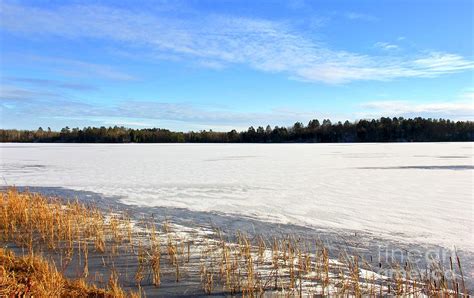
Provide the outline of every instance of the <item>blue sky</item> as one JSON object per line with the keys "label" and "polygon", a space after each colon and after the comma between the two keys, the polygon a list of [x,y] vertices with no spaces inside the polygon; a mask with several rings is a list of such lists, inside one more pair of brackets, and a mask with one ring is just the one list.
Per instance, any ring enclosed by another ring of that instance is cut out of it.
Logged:
{"label": "blue sky", "polygon": [[310,119],[354,120],[384,116],[427,117],[474,120],[473,49],[473,1],[362,1],[323,1],[287,0],[283,1],[177,0],[173,1],[0,1],[0,103],[2,128],[72,127],[122,125],[132,127],[160,127],[186,131],[212,128],[216,130],[245,129],[251,125],[290,125],[296,121],[307,123]]}

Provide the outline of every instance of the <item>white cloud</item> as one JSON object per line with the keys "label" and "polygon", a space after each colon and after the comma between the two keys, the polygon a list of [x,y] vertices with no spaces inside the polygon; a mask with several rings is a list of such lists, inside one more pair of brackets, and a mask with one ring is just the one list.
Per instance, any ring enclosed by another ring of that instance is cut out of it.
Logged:
{"label": "white cloud", "polygon": [[34,62],[38,62],[48,64],[53,67],[60,68],[62,73],[74,77],[94,77],[112,80],[123,81],[130,81],[138,79],[134,76],[118,70],[114,67],[108,65],[86,62],[78,60],[55,57],[33,56],[28,56],[23,58],[30,60]]}
{"label": "white cloud", "polygon": [[437,74],[450,73],[462,70],[468,70],[473,68],[474,62],[466,60],[462,57],[458,55],[436,52],[432,52],[429,56],[417,59],[413,61],[414,67],[420,70],[428,70],[433,75]]}
{"label": "white cloud", "polygon": [[214,129],[229,130],[234,128],[245,129],[249,126],[269,125],[291,125],[297,121],[306,121],[316,118],[320,119],[329,118],[334,121],[341,120],[363,118],[378,118],[382,116],[389,116],[447,118],[455,120],[474,120],[474,103],[472,99],[473,94],[468,92],[461,95],[460,99],[450,102],[418,103],[407,101],[378,101],[366,102],[360,106],[361,112],[344,115],[320,111],[278,107],[252,112],[238,110],[234,107],[199,105],[188,103],[180,103],[131,100],[105,105],[70,98],[58,93],[45,93],[41,90],[32,88],[26,89],[13,85],[0,87],[0,112],[8,112],[9,117],[39,119],[62,119],[68,123],[91,123],[111,125],[113,124],[139,127],[152,126],[176,129]]}
{"label": "white cloud", "polygon": [[0,77],[0,80],[2,80],[19,83],[34,86],[48,88],[55,88],[72,90],[79,91],[94,91],[99,90],[97,86],[86,84],[74,82],[67,82],[49,79],[44,79],[25,77],[3,77],[5,78]]}
{"label": "white cloud", "polygon": [[410,112],[414,113],[431,112],[457,112],[461,111],[466,112],[474,112],[474,104],[467,102],[444,102],[438,103],[418,104],[412,103],[405,101],[379,101],[377,102],[371,102],[363,104],[362,106],[367,108],[380,110],[383,111],[393,111],[397,113],[408,113]]}
{"label": "white cloud", "polygon": [[401,116],[412,117],[416,116],[438,118],[448,118],[456,120],[474,120],[474,101],[469,101],[459,100],[457,101],[426,103],[416,103],[408,101],[374,101],[365,103],[360,106],[367,110],[358,114],[361,117],[366,118],[375,118],[386,115],[395,116]]}
{"label": "white cloud", "polygon": [[[139,127],[153,127],[154,125],[153,121],[143,121],[143,119],[126,118],[108,117],[99,117],[93,118],[93,117],[89,119],[91,120],[102,123],[105,125],[114,126]],[[81,118],[78,119],[81,120]]]}
{"label": "white cloud", "polygon": [[[280,23],[266,20],[217,15],[196,16],[190,15],[182,18],[133,10],[126,10],[94,5],[69,5],[48,9],[23,6],[3,3],[0,17],[4,28],[18,34],[24,34],[33,38],[99,39],[115,42],[127,51],[139,51],[141,57],[171,57],[193,62],[203,67],[220,68],[234,64],[242,64],[263,72],[280,72],[301,80],[334,84],[363,80],[390,80],[399,78],[432,77],[474,69],[474,62],[453,53],[434,52],[418,53],[408,56],[372,56],[332,49],[326,45],[295,32],[287,23]],[[63,64],[68,64],[71,68],[90,69],[98,75],[116,79],[128,80],[133,78],[108,67],[65,60]],[[353,19],[370,19],[370,16],[356,13],[348,13],[347,17]]]}
{"label": "white cloud", "polygon": [[0,87],[0,101],[18,102],[25,101],[29,101],[33,99],[44,99],[59,98],[61,95],[57,93],[40,90],[24,88],[13,85],[6,85],[2,84]]}
{"label": "white cloud", "polygon": [[399,49],[399,46],[395,45],[396,44],[391,44],[387,42],[378,42],[374,44],[374,47],[379,48],[385,50],[394,50]]}
{"label": "white cloud", "polygon": [[357,20],[372,21],[376,21],[379,19],[374,16],[368,14],[355,12],[349,12],[345,13],[345,15],[348,19],[353,20]]}
{"label": "white cloud", "polygon": [[463,99],[468,100],[474,101],[474,91],[467,91],[463,93],[462,93],[460,97]]}
{"label": "white cloud", "polygon": [[168,102],[131,100],[123,101],[108,105],[99,104],[78,99],[74,99],[59,93],[44,92],[39,88],[32,88],[26,89],[13,85],[0,85],[0,112],[8,110],[10,115],[19,118],[28,117],[39,118],[43,117],[47,118],[101,122],[105,124],[115,124],[139,126],[153,126],[153,124],[169,123],[174,124],[181,122],[181,126],[192,127],[222,128],[227,127],[238,128],[247,127],[251,125],[264,125],[268,124],[289,125],[297,121],[312,119],[320,114],[310,111],[297,111],[285,109],[273,109],[262,112],[237,111],[235,108]]}

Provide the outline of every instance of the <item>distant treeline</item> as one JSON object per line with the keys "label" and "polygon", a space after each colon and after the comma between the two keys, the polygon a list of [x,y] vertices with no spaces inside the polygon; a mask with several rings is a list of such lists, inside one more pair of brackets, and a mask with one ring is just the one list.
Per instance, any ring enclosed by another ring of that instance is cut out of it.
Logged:
{"label": "distant treeline", "polygon": [[382,117],[376,120],[361,120],[354,122],[349,121],[333,123],[327,119],[322,121],[312,120],[306,125],[299,122],[290,127],[251,127],[246,131],[238,132],[234,130],[227,132],[216,132],[211,130],[195,132],[175,132],[165,129],[156,128],[146,129],[134,129],[122,127],[97,127],[73,128],[65,127],[60,132],[41,128],[37,130],[0,130],[0,142],[62,142],[93,143],[170,143],[174,142],[205,143],[211,142],[222,143],[273,143],[296,142],[320,142],[324,143],[335,142],[405,142],[474,141],[474,121],[453,121],[442,119],[433,119],[417,118],[411,119]]}

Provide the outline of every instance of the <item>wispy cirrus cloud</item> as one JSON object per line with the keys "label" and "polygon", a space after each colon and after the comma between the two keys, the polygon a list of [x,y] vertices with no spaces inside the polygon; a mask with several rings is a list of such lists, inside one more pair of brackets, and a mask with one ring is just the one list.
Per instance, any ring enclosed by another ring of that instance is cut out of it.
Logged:
{"label": "wispy cirrus cloud", "polygon": [[474,69],[474,62],[470,61],[459,55],[440,52],[429,52],[420,57],[405,60],[399,57],[380,57],[377,59],[367,56],[354,56],[348,53],[341,56],[347,56],[342,59],[342,62],[328,63],[319,66],[300,69],[299,72],[301,77],[311,80],[318,80],[329,83],[341,83],[358,80],[370,80],[385,81],[398,78],[431,78],[453,73]]}
{"label": "wispy cirrus cloud", "polygon": [[[153,14],[143,11],[121,9],[97,5],[64,5],[48,9],[7,3],[3,3],[0,13],[3,28],[12,32],[37,38],[102,39],[115,42],[118,46],[131,51],[139,51],[143,56],[168,57],[182,57],[204,67],[217,68],[228,67],[235,64],[246,65],[254,69],[265,72],[284,73],[291,77],[305,81],[337,84],[365,80],[390,80],[399,78],[434,77],[474,69],[474,62],[467,58],[453,53],[431,51],[414,53],[407,56],[371,56],[336,49],[296,32],[288,23],[252,18],[237,17],[225,15],[208,15],[204,18],[192,16],[185,18]],[[88,68],[104,76],[117,79],[133,79],[125,74],[118,74],[111,69],[104,68],[73,61],[62,61],[74,68]],[[351,19],[371,19],[369,15],[350,13],[346,16]]]}
{"label": "wispy cirrus cloud", "polygon": [[69,82],[47,79],[43,79],[23,77],[6,77],[2,79],[5,81],[17,83],[23,83],[29,85],[38,86],[48,88],[55,88],[72,90],[79,91],[96,91],[100,89],[96,86],[87,84],[73,82]]}
{"label": "wispy cirrus cloud", "polygon": [[122,81],[132,81],[137,80],[137,77],[119,70],[114,67],[109,65],[87,62],[79,60],[45,56],[33,55],[29,55],[22,58],[36,63],[40,63],[57,68],[60,73],[69,77],[86,78],[92,77],[111,80]]}
{"label": "wispy cirrus cloud", "polygon": [[29,88],[13,85],[3,86],[0,90],[0,111],[13,117],[30,117],[35,114],[36,119],[62,119],[70,123],[74,121],[99,125],[110,125],[114,124],[131,126],[150,127],[154,126],[175,129],[214,129],[229,130],[234,128],[245,129],[251,125],[290,125],[297,121],[303,121],[316,118],[330,118],[334,120],[353,120],[361,118],[377,118],[383,116],[388,116],[447,118],[455,120],[474,120],[474,103],[472,99],[472,92],[466,91],[453,101],[422,103],[404,100],[378,101],[365,102],[359,106],[359,112],[344,115],[311,110],[276,107],[263,111],[237,111],[235,107],[204,105],[182,102],[151,101],[141,100],[123,100],[105,105],[92,102],[87,102],[56,92],[45,92],[41,89]]}
{"label": "wispy cirrus cloud", "polygon": [[409,101],[393,100],[395,101],[378,101],[366,102],[360,106],[367,111],[357,114],[363,118],[376,118],[385,115],[389,115],[411,117],[418,116],[436,118],[449,118],[455,120],[474,120],[474,102],[471,100],[461,100],[427,103],[417,103]]}
{"label": "wispy cirrus cloud", "polygon": [[[2,53],[2,66],[12,63],[16,67],[17,65],[26,66],[34,65],[35,67],[55,74],[55,76],[67,77],[69,82],[61,82],[48,79],[41,82],[43,86],[55,87],[73,90],[74,89],[85,91],[87,89],[91,90],[97,87],[89,84],[80,83],[84,79],[94,79],[114,81],[136,81],[141,79],[135,75],[123,71],[114,66],[101,63],[94,63],[81,60],[81,58],[77,59],[64,58],[56,56],[44,55],[38,52],[34,54],[12,53]],[[22,79],[24,83],[39,84],[42,79],[23,77],[8,76],[5,74],[0,74],[7,80],[17,80],[19,83]],[[0,18],[2,13],[0,8]]]}
{"label": "wispy cirrus cloud", "polygon": [[385,50],[394,50],[399,49],[399,46],[397,45],[386,42],[376,42],[374,45],[374,47],[379,48]]}
{"label": "wispy cirrus cloud", "polygon": [[474,102],[474,91],[466,91],[462,93],[460,97],[463,99],[468,100],[470,100]]}
{"label": "wispy cirrus cloud", "polygon": [[54,91],[45,91],[44,89],[31,87],[27,88],[15,85],[8,85],[2,84],[0,87],[0,116],[1,114],[0,125],[2,126],[9,122],[5,119],[18,119],[29,120],[33,119],[36,121],[40,120],[42,117],[46,119],[51,115],[71,115],[75,113],[80,113],[84,110],[90,107],[90,105],[70,98],[60,92]]}
{"label": "wispy cirrus cloud", "polygon": [[83,101],[69,97],[61,93],[51,92],[44,92],[40,89],[28,88],[28,89],[13,85],[3,86],[0,90],[0,112],[17,117],[29,117],[33,115],[38,119],[61,119],[69,121],[81,120],[85,123],[96,123],[141,126],[158,126],[170,128],[162,125],[173,125],[180,122],[181,127],[205,129],[210,128],[235,128],[242,129],[252,125],[263,125],[267,124],[280,125],[289,125],[303,119],[311,119],[318,116],[330,117],[314,111],[306,111],[276,108],[263,112],[256,112],[238,111],[231,107],[203,105],[183,102],[148,101],[140,100],[124,100],[106,105]]}
{"label": "wispy cirrus cloud", "polygon": [[378,18],[372,15],[367,14],[363,13],[355,12],[347,12],[343,15],[347,18],[351,20],[360,20],[373,22],[378,20]]}
{"label": "wispy cirrus cloud", "polygon": [[41,99],[48,99],[61,97],[59,93],[35,89],[24,88],[19,86],[2,84],[0,87],[0,100],[4,102],[8,101],[11,102],[18,101],[23,102],[27,102],[32,100]]}

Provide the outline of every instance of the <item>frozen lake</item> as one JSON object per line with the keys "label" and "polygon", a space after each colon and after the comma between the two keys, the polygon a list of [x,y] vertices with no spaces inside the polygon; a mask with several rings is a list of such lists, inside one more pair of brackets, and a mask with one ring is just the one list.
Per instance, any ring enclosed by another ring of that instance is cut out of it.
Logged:
{"label": "frozen lake", "polygon": [[255,218],[266,221],[330,229],[345,229],[363,231],[377,236],[404,242],[444,246],[474,253],[473,228],[473,143],[399,143],[395,144],[0,144],[2,184],[22,186],[54,186],[100,193],[106,196],[119,196],[123,203],[136,205],[187,208],[194,211],[213,211]]}

